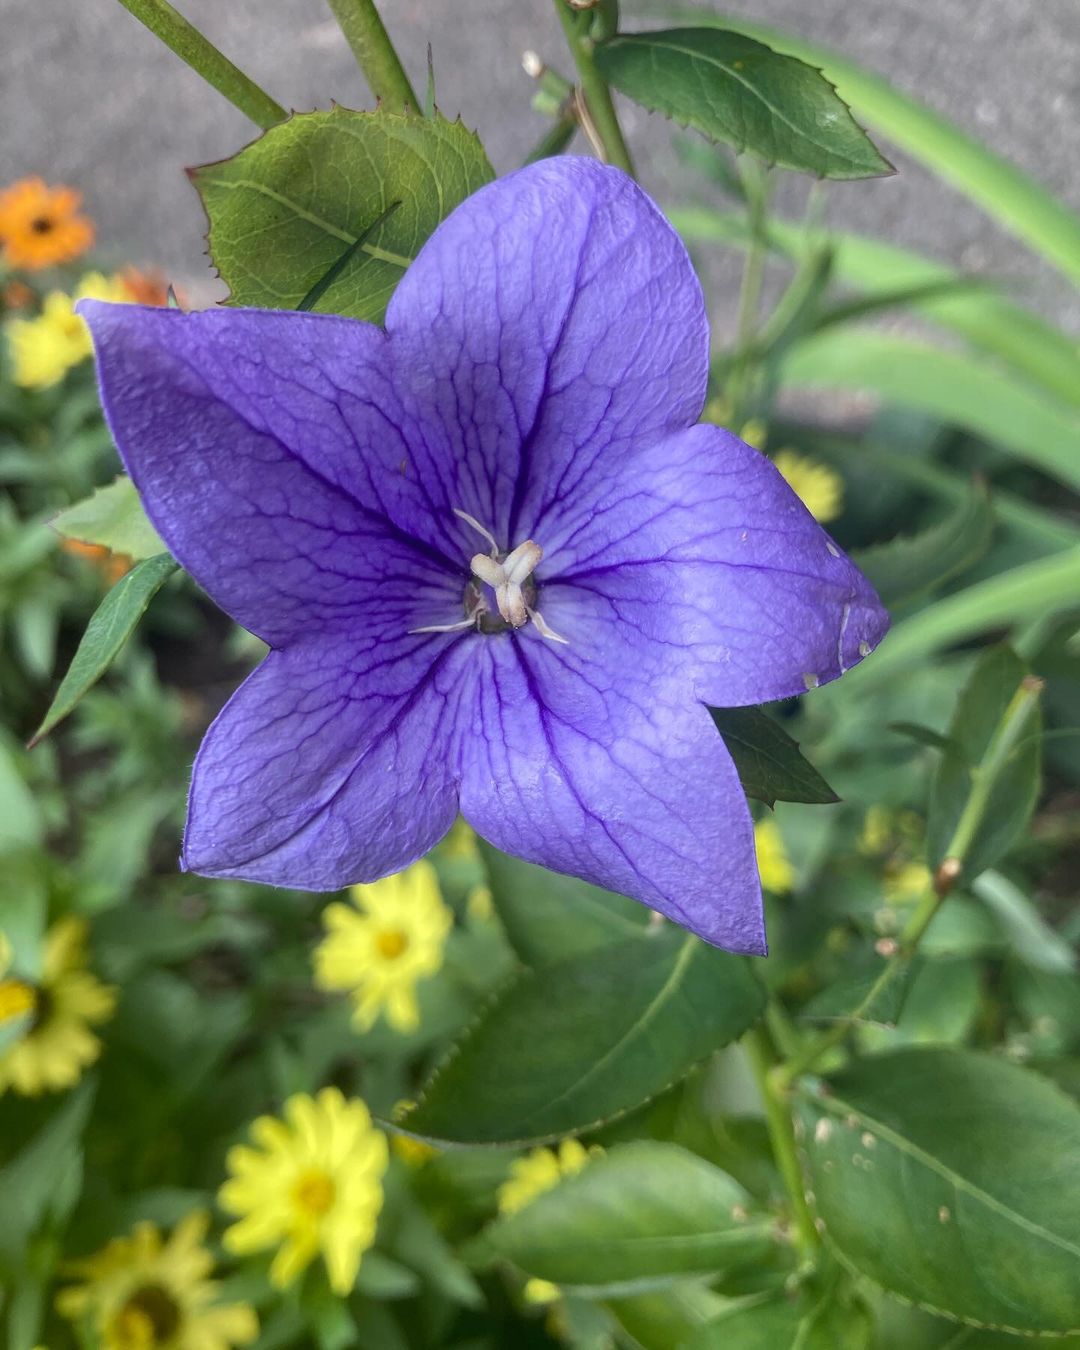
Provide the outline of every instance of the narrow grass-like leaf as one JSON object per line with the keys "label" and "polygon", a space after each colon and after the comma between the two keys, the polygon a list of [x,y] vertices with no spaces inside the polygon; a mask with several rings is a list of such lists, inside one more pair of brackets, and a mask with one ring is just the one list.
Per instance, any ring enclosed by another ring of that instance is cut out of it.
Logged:
{"label": "narrow grass-like leaf", "polygon": [[[210,218],[209,249],[234,304],[293,309],[340,263],[349,249],[358,248],[318,298],[319,310],[378,321],[408,264],[437,225],[459,202],[492,178],[492,170],[476,137],[459,123],[413,113],[359,112],[336,106],[330,110],[292,116],[229,159],[190,171]],[[402,205],[388,217],[392,202]]]}
{"label": "narrow grass-like leaf", "polygon": [[84,695],[107,670],[137,625],[154,595],[179,566],[169,554],[162,554],[142,561],[112,587],[92,617],[46,715],[31,741],[31,745],[36,744],[70,713]]}
{"label": "narrow grass-like leaf", "polygon": [[166,546],[147,517],[136,489],[130,478],[121,475],[112,484],[98,489],[88,498],[62,511],[50,522],[53,528],[66,537],[88,544],[98,545],[138,560],[147,559],[167,552]]}
{"label": "narrow grass-like leaf", "polygon": [[597,48],[595,60],[605,78],[632,99],[741,152],[748,150],[767,162],[828,178],[849,179],[883,175],[892,172],[829,81],[812,64],[781,54],[752,38],[710,27],[687,28],[619,36]]}
{"label": "narrow grass-like leaf", "polygon": [[1080,412],[1050,399],[1041,391],[1003,374],[998,368],[972,355],[944,350],[912,339],[869,329],[835,328],[805,338],[790,350],[783,365],[785,384],[871,392],[881,399],[930,412],[946,422],[969,430],[1073,488],[1080,488]]}
{"label": "narrow grass-like leaf", "polygon": [[986,211],[1065,272],[1075,282],[1080,283],[1080,218],[1036,181],[924,105],[894,88],[887,80],[834,53],[795,36],[746,19],[661,0],[652,0],[641,9],[663,17],[738,32],[820,67],[859,120],[892,141],[983,207]]}
{"label": "narrow grass-like leaf", "polygon": [[724,709],[710,709],[714,721],[735,764],[744,793],[771,806],[778,800],[814,804],[831,804],[840,800],[829,785],[800,752],[798,743],[760,706]]}
{"label": "narrow grass-like leaf", "polygon": [[942,585],[974,564],[988,549],[993,532],[994,516],[989,496],[984,488],[976,487],[956,509],[940,522],[913,536],[903,536],[889,542],[852,553],[853,559],[875,587],[886,606],[913,599]]}
{"label": "narrow grass-like leaf", "polygon": [[663,1284],[683,1276],[716,1274],[759,1259],[774,1243],[771,1218],[747,1219],[752,1200],[742,1186],[714,1165],[671,1142],[639,1141],[619,1146],[521,1209],[497,1220],[482,1235],[486,1245],[530,1275],[568,1287],[577,1287],[612,1296]]}
{"label": "narrow grass-like leaf", "polygon": [[699,1060],[737,1037],[759,1017],[764,994],[744,962],[667,925],[649,936],[612,944],[524,974],[487,1009],[425,1086],[418,1107],[400,1122],[405,1131],[444,1143],[511,1144],[543,1141],[595,1127],[644,1103],[684,1076]]}
{"label": "narrow grass-like leaf", "polygon": [[1076,1179],[1080,1172],[1080,1108],[1046,1080],[994,1056],[944,1048],[915,1048],[863,1058],[829,1080],[820,1094],[807,1085],[799,1093],[805,1155],[817,1208],[830,1241],[853,1268],[898,1296],[960,1320],[1022,1332],[1069,1332],[1080,1328],[1080,1207],[1076,1202]]}

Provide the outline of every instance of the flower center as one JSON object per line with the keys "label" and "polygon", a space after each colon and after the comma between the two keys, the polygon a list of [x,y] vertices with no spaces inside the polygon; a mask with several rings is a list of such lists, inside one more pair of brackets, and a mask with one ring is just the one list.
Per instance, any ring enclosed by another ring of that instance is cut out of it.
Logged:
{"label": "flower center", "polygon": [[47,234],[53,230],[55,226],[55,222],[52,218],[45,216],[40,216],[31,220],[30,225],[30,229],[34,234],[43,235]]}
{"label": "flower center", "polygon": [[0,1024],[34,1012],[38,1005],[38,996],[33,986],[16,979],[0,980]]}
{"label": "flower center", "polygon": [[308,1215],[320,1216],[326,1213],[333,1204],[336,1196],[336,1189],[333,1181],[323,1170],[313,1168],[302,1173],[293,1188],[293,1198],[297,1206]]}
{"label": "flower center", "polygon": [[530,538],[508,552],[502,552],[495,538],[478,520],[455,507],[453,512],[479,533],[491,545],[489,554],[477,553],[469,560],[471,575],[465,587],[463,599],[464,619],[444,625],[432,625],[410,630],[415,633],[453,632],[473,627],[480,633],[490,635],[524,627],[531,620],[542,637],[561,643],[567,642],[550,629],[536,607],[538,589],[532,574],[543,557],[543,548]]}
{"label": "flower center", "polygon": [[147,1284],[138,1288],[118,1311],[112,1322],[108,1342],[116,1350],[152,1350],[156,1347],[164,1346],[180,1327],[181,1311],[172,1295],[160,1284]]}
{"label": "flower center", "polygon": [[376,936],[375,945],[379,955],[388,960],[396,960],[408,949],[409,941],[407,935],[400,929],[382,929]]}

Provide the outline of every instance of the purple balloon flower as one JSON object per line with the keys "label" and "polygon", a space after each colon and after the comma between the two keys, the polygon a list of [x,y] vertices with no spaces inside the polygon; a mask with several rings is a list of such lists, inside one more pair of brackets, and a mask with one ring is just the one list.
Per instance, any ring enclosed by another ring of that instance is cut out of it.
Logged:
{"label": "purple balloon flower", "polygon": [[716,426],[694,426],[705,399],[709,336],[700,288],[681,242],[645,194],[623,173],[581,158],[546,160],[483,188],[438,227],[398,286],[382,328],[344,318],[306,313],[226,309],[196,314],[86,302],[109,426],[150,516],[177,559],[233,619],[268,642],[271,652],[211,725],[195,763],[182,861],[193,872],[320,890],[382,878],[426,853],[461,814],[497,848],[634,897],[716,944],[745,953],[766,950],[751,821],[735,769],[705,705],[735,706],[785,698],[837,677],[871,651],[888,624],[876,595],[763,456]]}

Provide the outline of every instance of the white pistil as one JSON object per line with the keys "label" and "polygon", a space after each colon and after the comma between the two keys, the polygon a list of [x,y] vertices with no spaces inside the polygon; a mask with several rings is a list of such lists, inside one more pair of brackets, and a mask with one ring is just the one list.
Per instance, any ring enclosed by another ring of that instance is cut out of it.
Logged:
{"label": "white pistil", "polygon": [[[568,640],[553,632],[540,613],[526,602],[523,586],[543,558],[542,547],[531,539],[520,544],[502,559],[496,539],[481,523],[463,510],[453,508],[455,514],[480,534],[490,544],[490,554],[477,553],[470,560],[471,573],[479,580],[493,589],[499,613],[504,622],[514,628],[521,628],[531,620],[542,638],[568,645]],[[452,624],[427,626],[409,630],[413,633],[446,633],[464,630],[477,624],[486,608],[480,599],[465,618]]]}

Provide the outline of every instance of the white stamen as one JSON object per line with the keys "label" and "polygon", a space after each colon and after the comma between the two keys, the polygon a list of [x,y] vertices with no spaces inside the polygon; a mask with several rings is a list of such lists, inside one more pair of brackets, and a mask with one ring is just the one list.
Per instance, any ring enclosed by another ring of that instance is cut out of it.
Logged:
{"label": "white stamen", "polygon": [[494,559],[484,554],[475,554],[470,561],[470,567],[473,573],[482,581],[493,587],[498,587],[506,581],[504,566]]}
{"label": "white stamen", "polygon": [[497,558],[499,551],[498,543],[490,532],[472,516],[458,508],[452,508],[455,515],[462,519],[480,534],[491,545],[491,557]]}
{"label": "white stamen", "polygon": [[501,616],[505,622],[516,628],[524,626],[530,616],[521,587],[544,556],[543,551],[534,541],[528,540],[515,548],[503,561],[480,554],[474,555],[469,563],[474,575],[494,589],[496,602]]}
{"label": "white stamen", "polygon": [[570,645],[568,640],[557,634],[551,629],[538,611],[533,609],[527,609],[528,616],[534,623],[541,637],[566,645]]}

